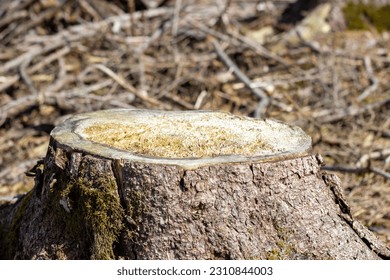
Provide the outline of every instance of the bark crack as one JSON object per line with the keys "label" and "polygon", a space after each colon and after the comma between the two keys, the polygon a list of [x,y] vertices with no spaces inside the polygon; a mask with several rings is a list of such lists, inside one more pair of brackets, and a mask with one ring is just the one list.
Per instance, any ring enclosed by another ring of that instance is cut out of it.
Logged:
{"label": "bark crack", "polygon": [[114,159],[112,163],[112,168],[116,181],[118,187],[118,191],[121,202],[126,206],[126,198],[124,190],[123,181],[123,171],[124,163],[122,159]]}
{"label": "bark crack", "polygon": [[251,171],[252,176],[252,180],[251,178],[252,183],[255,183],[255,178],[253,164],[249,164],[249,167]]}
{"label": "bark crack", "polygon": [[353,219],[352,217],[343,213],[338,214],[350,227],[358,236],[367,247],[374,252],[381,258],[385,260],[390,260],[390,251],[386,246],[376,239],[375,235],[365,227],[358,221],[354,220]]}
{"label": "bark crack", "polygon": [[346,214],[350,216],[351,216],[351,212],[350,207],[346,201],[345,196],[344,198],[343,192],[341,188],[341,183],[339,179],[336,175],[324,173],[322,176],[322,178],[327,186],[329,187],[335,198],[335,202],[339,207],[342,213]]}
{"label": "bark crack", "polygon": [[180,177],[179,185],[180,189],[183,192],[185,192],[189,189],[186,187],[185,178],[186,174],[186,170],[183,170],[183,172],[181,176]]}
{"label": "bark crack", "polygon": [[350,227],[358,236],[366,246],[376,253],[380,258],[385,259],[390,259],[390,250],[386,246],[376,239],[374,234],[361,224],[360,222],[353,219],[350,208],[346,201],[342,192],[341,185],[340,181],[336,175],[324,173],[322,177],[327,186],[329,187],[335,198],[335,203],[339,206],[341,213],[338,214]]}

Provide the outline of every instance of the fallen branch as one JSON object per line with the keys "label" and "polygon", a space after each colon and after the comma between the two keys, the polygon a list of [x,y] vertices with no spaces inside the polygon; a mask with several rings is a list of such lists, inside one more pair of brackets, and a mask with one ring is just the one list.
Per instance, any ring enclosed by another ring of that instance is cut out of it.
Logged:
{"label": "fallen branch", "polygon": [[335,122],[343,119],[346,117],[353,117],[371,110],[379,108],[389,103],[390,102],[390,98],[388,98],[381,101],[369,104],[361,108],[355,107],[357,106],[352,106],[332,112],[329,110],[321,111],[315,114],[313,114],[313,116],[320,124]]}
{"label": "fallen branch", "polygon": [[176,37],[178,32],[179,20],[179,16],[181,8],[182,2],[182,0],[176,0],[175,3],[174,15],[172,27],[172,33],[173,37]]}
{"label": "fallen branch", "polygon": [[31,79],[26,70],[31,61],[32,57],[28,57],[27,59],[22,62],[19,68],[19,73],[22,80],[26,85],[31,93],[35,95],[38,95],[38,91],[37,90],[34,86]]}
{"label": "fallen branch", "polygon": [[372,172],[378,175],[380,175],[387,179],[390,179],[390,173],[378,168],[369,166],[370,167],[354,167],[342,165],[335,165],[331,166],[325,166],[321,167],[321,170],[338,172],[345,173],[350,173],[359,174],[368,173]]}
{"label": "fallen branch", "polygon": [[235,45],[239,46],[243,43],[253,50],[258,54],[268,59],[272,59],[278,62],[287,67],[291,67],[291,64],[279,56],[271,52],[259,44],[248,38],[236,32],[229,32],[228,35],[214,30],[203,24],[197,21],[189,20],[189,23],[203,32],[221,40],[225,42],[231,42]]}
{"label": "fallen branch", "polygon": [[90,101],[101,102],[97,109],[117,107],[129,108],[133,108],[133,106],[129,105],[134,100],[134,96],[132,92],[123,92],[122,94],[116,95],[114,99],[110,96],[100,96],[93,94],[88,94],[90,93],[112,85],[113,83],[111,79],[107,79],[98,83],[88,86],[78,88],[66,91],[57,92],[53,91],[46,91],[40,95],[29,95],[15,100],[0,106],[0,112],[3,112],[0,116],[0,126],[4,123],[7,118],[12,118],[40,104],[46,104],[59,107],[61,109],[77,111],[78,106],[81,104],[95,104]]}
{"label": "fallen branch", "polygon": [[40,70],[47,65],[48,65],[52,62],[67,54],[71,51],[71,48],[68,46],[66,46],[62,48],[49,55],[40,61],[36,64],[28,68],[27,72],[30,74],[34,73]]}
{"label": "fallen branch", "polygon": [[114,73],[111,69],[102,64],[96,64],[91,66],[91,68],[95,68],[101,71],[112,78],[113,79],[124,88],[126,89],[135,95],[142,100],[151,104],[156,105],[160,105],[160,102],[156,99],[152,97],[150,97],[136,89],[136,88],[127,82],[123,77],[118,74]]}
{"label": "fallen branch", "polygon": [[358,96],[357,99],[360,102],[366,98],[373,92],[378,88],[378,80],[375,75],[373,71],[372,66],[371,60],[369,56],[365,56],[363,62],[364,60],[364,63],[371,85],[364,90],[363,93]]}
{"label": "fallen branch", "polygon": [[375,173],[384,177],[389,180],[390,180],[390,173],[387,172],[381,169],[374,167],[370,167],[370,170]]}
{"label": "fallen branch", "polygon": [[360,166],[365,166],[369,165],[368,162],[373,159],[385,158],[389,156],[390,156],[390,148],[386,148],[382,150],[369,153],[362,156],[357,163],[357,166],[362,167]]}
{"label": "fallen branch", "polygon": [[[48,36],[37,36],[37,41],[35,45],[30,46],[28,52],[24,53],[0,66],[0,74],[4,73],[17,67],[26,59],[39,55],[43,55],[49,52],[75,41],[80,41],[81,39],[94,37],[99,32],[110,26],[111,24],[116,23],[121,26],[125,26],[129,24],[131,16],[128,14],[123,14],[125,15],[114,16],[98,22],[89,23],[73,26],[54,35]],[[134,19],[148,18],[165,15],[172,12],[172,9],[164,8],[160,8],[143,12],[138,12],[134,13]]]}
{"label": "fallen branch", "polygon": [[231,69],[238,79],[240,79],[256,96],[260,99],[254,116],[259,119],[265,112],[269,104],[269,99],[265,92],[260,89],[261,88],[256,88],[252,86],[252,82],[238,67],[228,56],[223,50],[221,45],[214,39],[213,38],[212,42],[218,55],[220,58],[225,64],[227,66]]}
{"label": "fallen branch", "polygon": [[36,17],[31,18],[30,20],[22,25],[19,26],[10,33],[9,33],[8,37],[4,38],[2,38],[3,42],[1,43],[6,44],[12,40],[13,38],[25,33],[27,33],[30,29],[35,27],[52,17],[65,5],[71,0],[63,0],[65,1],[61,1],[55,2],[59,4],[58,5],[52,8],[46,10],[41,13]]}
{"label": "fallen branch", "polygon": [[284,59],[268,50],[260,44],[247,37],[244,36],[236,32],[229,32],[231,36],[235,37],[236,38],[240,41],[248,46],[252,49],[256,51],[256,53],[269,59],[275,60],[275,61],[280,63],[285,66],[288,67],[292,66],[292,64]]}

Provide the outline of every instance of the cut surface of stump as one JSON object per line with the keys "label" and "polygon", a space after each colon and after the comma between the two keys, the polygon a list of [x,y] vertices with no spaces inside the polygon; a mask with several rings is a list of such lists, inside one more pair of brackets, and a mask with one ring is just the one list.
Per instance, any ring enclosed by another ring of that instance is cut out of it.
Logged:
{"label": "cut surface of stump", "polygon": [[121,159],[181,165],[187,167],[215,163],[248,161],[251,157],[255,160],[268,158],[273,159],[306,154],[311,148],[311,139],[300,128],[290,126],[274,120],[258,120],[250,118],[234,116],[226,113],[202,111],[174,112],[139,110],[108,110],[94,113],[80,115],[65,123],[54,130],[51,136],[72,148],[79,149],[108,158],[116,157]]}
{"label": "cut surface of stump", "polygon": [[49,259],[377,259],[389,257],[388,249],[369,231],[351,217],[348,205],[343,198],[337,177],[321,172],[322,159],[319,155],[310,155],[311,139],[299,128],[273,120],[262,120],[235,116],[227,113],[204,111],[172,112],[144,110],[126,110],[122,109],[93,112],[74,116],[53,130],[46,158],[35,167],[36,183],[33,190],[15,203],[0,207],[0,241],[2,258],[34,259],[38,258]]}

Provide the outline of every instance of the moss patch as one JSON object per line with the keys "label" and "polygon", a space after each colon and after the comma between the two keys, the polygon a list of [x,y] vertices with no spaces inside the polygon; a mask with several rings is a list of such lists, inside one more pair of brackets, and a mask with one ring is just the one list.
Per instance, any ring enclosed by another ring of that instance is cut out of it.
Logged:
{"label": "moss patch", "polygon": [[279,238],[275,241],[276,245],[276,247],[266,253],[266,259],[271,260],[284,260],[293,259],[296,252],[294,245],[289,242],[288,237],[290,235],[287,229],[279,227],[278,225],[274,225],[277,232],[277,234]]}
{"label": "moss patch", "polygon": [[132,225],[136,227],[140,226],[139,225],[142,221],[142,214],[145,210],[144,200],[143,193],[139,191],[134,190],[130,190],[129,193],[129,203],[128,208],[127,210],[129,214],[127,217],[128,222]]}
{"label": "moss patch", "polygon": [[65,223],[65,228],[66,234],[70,235],[74,240],[81,240],[86,243],[89,250],[89,255],[91,259],[111,259],[115,258],[113,249],[114,245],[123,226],[122,222],[124,213],[117,195],[116,184],[114,180],[103,176],[95,181],[87,180],[82,177],[76,180],[72,180],[66,184],[59,184],[52,191],[50,200],[53,206],[56,210],[55,216],[61,221]]}
{"label": "moss patch", "polygon": [[277,247],[266,253],[266,259],[271,260],[286,260],[291,259],[292,254],[295,252],[294,247],[290,244],[284,240],[280,240],[276,242]]}
{"label": "moss patch", "polygon": [[360,2],[357,4],[351,3],[353,2],[348,2],[343,9],[343,12],[348,25],[348,28],[354,30],[365,30],[374,27],[380,32],[387,30],[390,30],[390,5],[385,5],[380,7],[372,4],[364,4]]}
{"label": "moss patch", "polygon": [[31,191],[30,191],[23,197],[19,203],[21,205],[18,205],[12,221],[12,223],[7,232],[3,232],[3,237],[5,241],[5,245],[4,256],[7,259],[13,259],[16,250],[17,242],[19,238],[20,230],[20,224],[24,216],[24,214],[31,200],[33,192]]}

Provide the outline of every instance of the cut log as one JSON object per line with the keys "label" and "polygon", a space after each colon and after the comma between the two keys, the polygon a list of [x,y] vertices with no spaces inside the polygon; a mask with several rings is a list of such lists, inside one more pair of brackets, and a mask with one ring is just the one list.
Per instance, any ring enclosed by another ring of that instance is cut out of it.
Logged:
{"label": "cut log", "polygon": [[321,172],[322,156],[310,154],[311,140],[301,129],[273,120],[261,120],[235,116],[227,113],[202,111],[172,112],[141,110],[108,110],[74,116],[53,130],[46,158],[34,168],[36,175],[34,189],[16,202],[0,206],[0,233],[1,257],[8,259],[377,259],[390,257],[389,250],[367,229],[352,218],[347,204],[343,198],[337,177]]}

